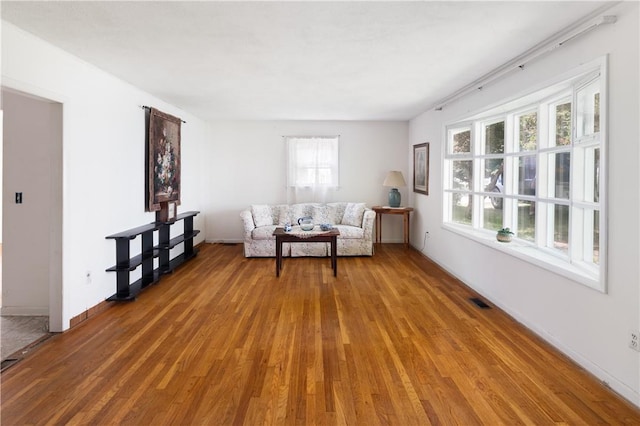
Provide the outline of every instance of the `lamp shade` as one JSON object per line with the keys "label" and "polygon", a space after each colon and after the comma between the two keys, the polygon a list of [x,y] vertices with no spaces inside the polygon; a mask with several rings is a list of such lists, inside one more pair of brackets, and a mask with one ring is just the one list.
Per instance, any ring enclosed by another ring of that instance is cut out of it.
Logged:
{"label": "lamp shade", "polygon": [[406,184],[402,174],[400,171],[389,171],[383,183],[383,186],[392,188],[388,194],[389,206],[392,207],[399,207],[401,202],[401,195],[397,188],[398,187],[406,186]]}
{"label": "lamp shade", "polygon": [[403,177],[402,172],[398,171],[389,171],[383,183],[383,186],[388,187],[394,187],[392,188],[403,187],[407,185]]}

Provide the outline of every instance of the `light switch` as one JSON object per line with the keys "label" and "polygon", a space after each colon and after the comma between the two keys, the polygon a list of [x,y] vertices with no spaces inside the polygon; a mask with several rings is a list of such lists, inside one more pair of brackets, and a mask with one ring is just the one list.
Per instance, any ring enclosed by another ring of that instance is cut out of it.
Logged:
{"label": "light switch", "polygon": [[15,200],[16,204],[22,204],[22,192],[16,192],[15,196]]}

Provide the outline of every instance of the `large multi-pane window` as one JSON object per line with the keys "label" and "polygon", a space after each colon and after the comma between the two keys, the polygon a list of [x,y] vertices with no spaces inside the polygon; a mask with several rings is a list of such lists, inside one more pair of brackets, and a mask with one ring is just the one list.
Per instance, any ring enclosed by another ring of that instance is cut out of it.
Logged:
{"label": "large multi-pane window", "polygon": [[601,237],[604,221],[604,207],[601,202],[604,136],[601,130],[603,126],[603,68],[600,63],[598,68],[578,75],[528,96],[447,126],[446,138],[444,194],[444,223],[456,231],[487,239],[500,229],[508,226],[515,235],[515,243],[503,247],[524,258],[528,256],[538,264],[554,265],[550,269],[562,269],[585,284],[604,290]]}

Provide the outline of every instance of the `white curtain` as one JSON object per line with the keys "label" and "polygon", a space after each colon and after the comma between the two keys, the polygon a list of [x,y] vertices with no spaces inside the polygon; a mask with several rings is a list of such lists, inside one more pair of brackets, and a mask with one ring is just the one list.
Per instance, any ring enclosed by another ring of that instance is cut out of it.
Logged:
{"label": "white curtain", "polygon": [[287,136],[285,140],[287,147],[287,204],[307,202],[326,202],[330,200],[331,196],[339,186],[339,136],[321,137],[299,137]]}

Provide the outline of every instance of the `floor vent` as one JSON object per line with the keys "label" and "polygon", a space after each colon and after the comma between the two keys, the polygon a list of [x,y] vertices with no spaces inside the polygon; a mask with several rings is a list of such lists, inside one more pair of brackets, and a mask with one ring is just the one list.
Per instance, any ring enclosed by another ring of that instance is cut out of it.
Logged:
{"label": "floor vent", "polygon": [[21,360],[18,359],[5,359],[7,360],[3,360],[0,365],[0,371],[4,371],[15,364]]}
{"label": "floor vent", "polygon": [[472,302],[480,308],[485,309],[490,309],[492,308],[481,299],[476,297],[473,298],[470,298],[471,303]]}

